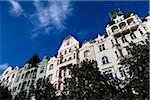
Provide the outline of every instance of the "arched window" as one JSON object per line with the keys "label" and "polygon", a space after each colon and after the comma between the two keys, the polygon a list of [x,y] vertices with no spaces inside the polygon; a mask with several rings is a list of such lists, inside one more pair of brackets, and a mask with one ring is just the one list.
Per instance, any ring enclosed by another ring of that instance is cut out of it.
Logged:
{"label": "arched window", "polygon": [[111,29],[113,33],[116,29],[117,29],[119,28],[115,25],[115,27],[114,25]]}
{"label": "arched window", "polygon": [[132,24],[130,23],[134,23],[134,22],[133,18],[131,18],[127,20],[128,25]]}
{"label": "arched window", "polygon": [[119,25],[119,26],[121,29],[126,26],[126,23],[125,22],[121,22]]}
{"label": "arched window", "polygon": [[106,64],[109,63],[107,56],[103,56],[105,57],[102,57],[102,64]]}
{"label": "arched window", "polygon": [[90,55],[90,51],[88,50],[87,49],[84,53],[84,57],[86,57]]}

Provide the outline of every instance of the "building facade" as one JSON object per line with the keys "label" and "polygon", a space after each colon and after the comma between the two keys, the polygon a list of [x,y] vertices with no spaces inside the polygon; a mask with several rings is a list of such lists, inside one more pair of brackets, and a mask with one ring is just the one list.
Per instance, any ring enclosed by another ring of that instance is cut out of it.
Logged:
{"label": "building facade", "polygon": [[1,85],[5,86],[3,87],[8,87],[9,90],[13,89],[13,85],[14,85],[17,74],[19,70],[19,67],[15,67],[14,70],[12,67],[8,67],[2,74],[0,77],[0,81]]}
{"label": "building facade", "polygon": [[71,72],[70,71],[70,67],[75,64],[78,64],[79,62],[79,43],[73,36],[69,36],[65,38],[62,43],[58,51],[58,54],[55,58],[55,56],[51,58],[50,59],[48,63],[46,76],[48,77],[52,84],[54,84],[54,86],[58,91],[57,95],[58,94],[59,96],[62,90],[63,90],[63,86],[64,80],[66,77],[70,77]]}
{"label": "building facade", "polygon": [[148,40],[148,33],[146,28],[148,28],[147,24],[144,25],[145,22],[143,23],[142,19],[139,18],[137,14],[132,13],[128,16],[126,16],[119,10],[117,10],[110,14],[111,20],[114,23],[112,24],[108,24],[106,28],[107,35],[105,37],[103,36],[97,36],[99,37],[95,39],[95,45],[94,43],[96,58],[96,62],[97,60],[100,71],[107,75],[111,79],[115,77],[116,76],[121,79],[122,79],[125,77],[129,77],[128,73],[127,75],[128,69],[120,65],[119,64],[120,60],[123,56],[127,56],[131,53],[130,52],[127,48],[128,47],[130,43],[140,43],[146,41],[144,40]]}
{"label": "building facade", "polygon": [[[136,14],[132,13],[127,16],[123,14],[120,10],[114,10],[110,15],[110,23],[107,24],[106,29],[106,34],[105,32],[103,36],[97,35],[99,36],[95,39],[91,41],[87,41],[82,44],[82,46],[80,46],[79,41],[72,36],[71,35],[67,37],[63,40],[57,53],[57,55],[51,57],[48,59],[45,55],[41,61],[36,58],[38,57],[33,57],[21,68],[20,69],[16,68],[15,71],[12,71],[12,68],[8,68],[0,77],[3,84],[7,84],[6,85],[11,87],[10,89],[12,90],[12,94],[15,95],[22,90],[28,90],[30,86],[31,85],[35,84],[38,79],[43,78],[48,78],[49,80],[54,86],[58,91],[57,92],[58,95],[61,95],[61,92],[64,88],[63,83],[64,85],[64,79],[67,78],[71,78],[71,74],[70,67],[71,67],[75,64],[79,64],[81,62],[86,59],[90,60],[94,60],[97,61],[99,70],[104,74],[107,75],[110,80],[116,77],[121,78],[119,79],[124,79],[124,77],[129,77],[128,73],[128,69],[123,66],[119,65],[120,60],[123,56],[127,56],[130,55],[130,51],[125,47],[129,47],[129,43],[139,43],[144,42],[149,39],[150,27],[150,16],[148,16],[143,19],[142,19]],[[10,76],[16,73],[15,74],[14,78]],[[9,80],[10,77],[12,78]]]}
{"label": "building facade", "polygon": [[13,89],[11,91],[14,99],[15,94],[16,95],[21,91],[27,90],[25,91],[29,92],[29,89],[31,85],[35,85],[33,84],[35,83],[37,78],[40,78],[38,77],[37,76],[37,71],[40,69],[38,65],[40,65],[40,60],[39,60],[37,55],[34,55],[31,59],[24,64],[22,68],[21,67],[17,74],[15,80],[13,87]]}

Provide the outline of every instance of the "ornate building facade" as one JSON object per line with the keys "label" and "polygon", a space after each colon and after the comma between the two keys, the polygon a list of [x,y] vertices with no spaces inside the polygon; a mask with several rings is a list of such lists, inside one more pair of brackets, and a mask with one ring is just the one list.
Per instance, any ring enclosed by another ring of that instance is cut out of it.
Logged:
{"label": "ornate building facade", "polygon": [[[32,58],[28,61],[30,62],[25,63],[23,67],[19,69],[17,67],[15,71],[14,70],[13,72],[11,68],[6,69],[1,76],[1,80],[3,84],[10,84],[11,82],[14,84],[9,85],[13,95],[16,95],[20,90],[25,89],[29,89],[29,86],[36,83],[37,80],[41,78],[48,78],[49,80],[54,86],[58,91],[57,92],[58,95],[61,95],[61,91],[63,90],[63,86],[64,80],[66,77],[70,77],[71,74],[70,67],[75,64],[79,64],[82,61],[86,59],[92,60],[96,60],[98,64],[99,69],[102,73],[107,75],[110,79],[112,79],[117,76],[118,78],[123,79],[124,77],[128,77],[128,69],[120,65],[119,66],[119,62],[122,57],[122,56],[126,56],[130,54],[130,51],[126,48],[131,42],[135,43],[139,43],[144,42],[149,39],[150,27],[150,16],[148,16],[143,19],[142,19],[136,14],[132,13],[127,16],[126,16],[119,10],[115,10],[117,11],[113,11],[110,15],[110,19],[111,17],[110,23],[107,24],[106,29],[106,34],[105,32],[103,36],[97,35],[99,36],[95,39],[91,41],[87,41],[82,44],[82,46],[80,46],[79,41],[72,36],[71,35],[65,38],[62,43],[58,51],[56,56],[53,56],[48,60],[46,56],[43,57],[42,61],[36,62],[34,62],[36,58]],[[11,73],[15,73],[15,77],[11,78],[10,80],[5,82],[6,79],[12,75]]]}

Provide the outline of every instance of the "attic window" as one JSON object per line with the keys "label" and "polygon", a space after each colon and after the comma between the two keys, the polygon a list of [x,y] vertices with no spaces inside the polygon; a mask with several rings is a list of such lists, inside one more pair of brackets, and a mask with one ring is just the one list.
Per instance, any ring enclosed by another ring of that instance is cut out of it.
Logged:
{"label": "attic window", "polygon": [[70,41],[68,41],[67,44],[67,46],[70,45]]}

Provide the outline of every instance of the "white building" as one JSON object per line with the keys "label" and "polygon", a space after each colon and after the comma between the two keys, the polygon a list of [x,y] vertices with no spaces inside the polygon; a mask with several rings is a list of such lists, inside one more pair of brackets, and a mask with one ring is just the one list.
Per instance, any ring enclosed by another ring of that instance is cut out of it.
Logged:
{"label": "white building", "polygon": [[12,67],[8,67],[2,74],[0,77],[1,77],[0,80],[1,85],[6,86],[4,87],[8,87],[8,89],[12,89],[13,87],[16,76],[19,70],[19,67],[15,67],[14,70]]}
{"label": "white building", "polygon": [[79,43],[73,36],[69,36],[65,38],[62,43],[58,51],[58,55],[56,57],[54,56],[49,60],[47,68],[46,77],[48,77],[52,84],[54,84],[54,86],[58,91],[58,95],[60,94],[63,89],[63,86],[64,80],[66,77],[70,77],[71,72],[69,71],[71,70],[69,70],[72,65],[77,64],[78,64],[79,60],[79,56],[78,58],[79,52]]}
{"label": "white building", "polygon": [[111,19],[114,23],[112,25],[108,24],[106,28],[106,32],[107,32],[105,36],[98,36],[95,40],[94,47],[96,58],[97,63],[98,61],[98,66],[100,70],[101,71],[105,74],[111,79],[115,77],[115,75],[119,78],[127,77],[128,76],[127,71],[127,69],[120,65],[119,64],[121,57],[130,54],[130,51],[125,48],[130,45],[128,44],[132,42],[135,43],[139,43],[142,41],[146,41],[144,40],[148,39],[148,33],[146,29],[147,27],[148,29],[148,22],[144,22],[144,24],[142,21],[137,15],[132,13],[126,19],[125,16],[119,11],[113,11],[115,12],[111,13]]}
{"label": "white building", "polygon": [[[32,65],[31,63],[27,62],[23,67],[18,70],[18,68],[15,68],[15,71],[12,71],[12,68],[9,68],[4,71],[0,78],[3,84],[11,87],[12,91],[12,92],[15,96],[20,90],[25,89],[29,89],[29,86],[36,83],[37,80],[41,78],[49,78],[49,80],[54,86],[58,91],[57,92],[58,95],[61,95],[61,91],[62,91],[64,87],[63,88],[64,79],[67,78],[71,78],[71,73],[70,69],[74,64],[78,64],[82,61],[86,59],[93,60],[97,61],[98,65],[100,71],[108,76],[109,79],[113,79],[116,76],[121,79],[122,79],[129,76],[127,72],[128,72],[128,69],[123,66],[119,65],[120,59],[124,56],[130,55],[130,51],[126,48],[131,42],[135,43],[139,43],[144,42],[148,40],[148,36],[150,32],[150,16],[148,16],[143,19],[139,18],[137,14],[132,13],[127,16],[123,15],[123,13],[119,10],[115,10],[110,14],[111,20],[109,24],[107,24],[106,31],[103,36],[97,35],[99,36],[95,39],[91,41],[87,41],[83,43],[81,47],[80,46],[79,41],[72,36],[69,36],[64,39],[58,51],[56,56],[53,56],[48,60],[46,56],[43,57],[42,61],[38,62],[35,62],[37,64]],[[33,59],[31,59],[31,62],[34,63]],[[14,73],[18,73],[14,75],[16,76],[14,77],[13,77]]]}

